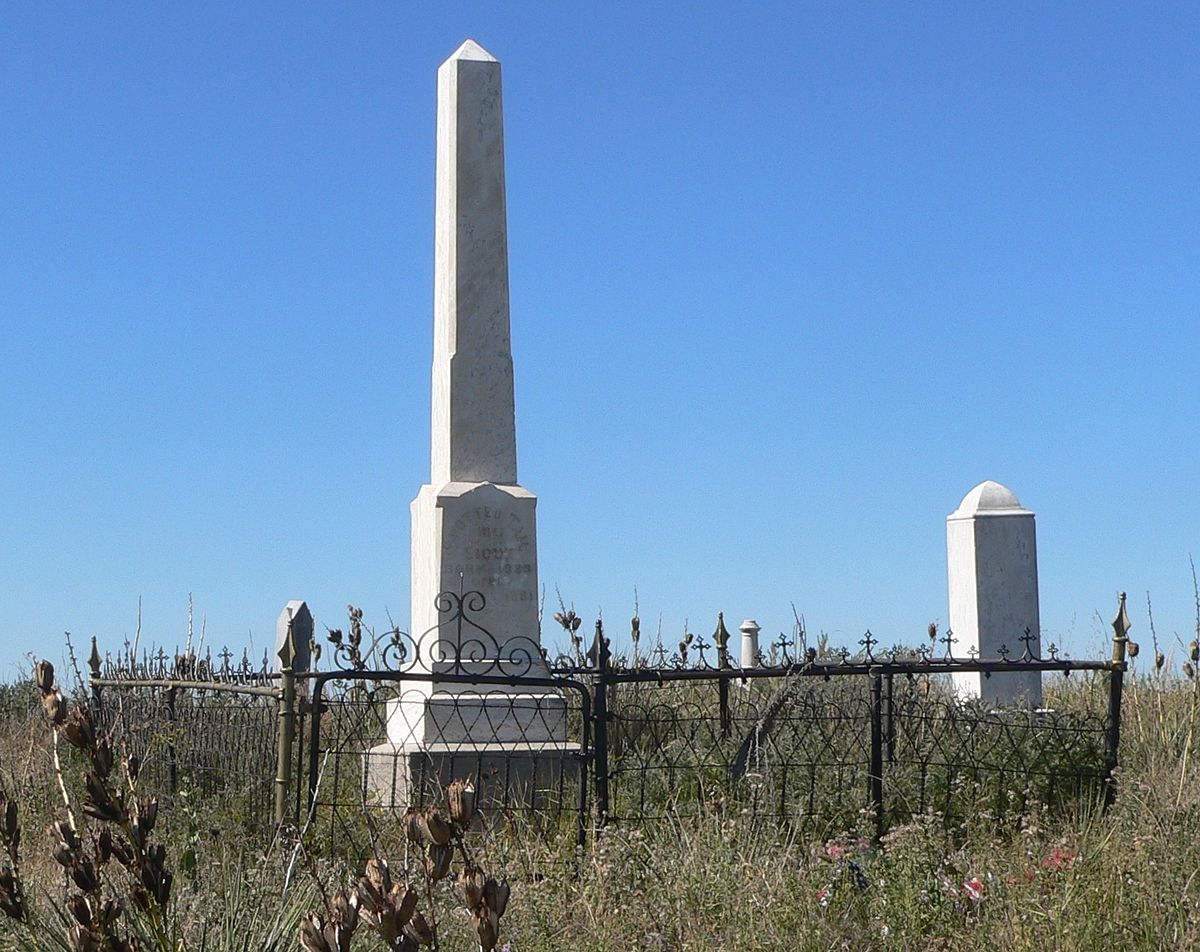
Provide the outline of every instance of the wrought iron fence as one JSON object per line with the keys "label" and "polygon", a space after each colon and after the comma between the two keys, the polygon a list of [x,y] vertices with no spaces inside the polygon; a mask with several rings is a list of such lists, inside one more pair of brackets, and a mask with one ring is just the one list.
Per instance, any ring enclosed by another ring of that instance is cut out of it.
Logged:
{"label": "wrought iron fence", "polygon": [[213,655],[151,653],[136,654],[128,645],[116,656],[101,657],[94,639],[89,664],[92,711],[98,725],[118,738],[125,752],[139,758],[141,781],[169,799],[183,791],[200,797],[223,796],[227,816],[236,819],[247,829],[261,828],[272,816],[278,751],[278,712],[279,678],[265,666],[254,666],[245,654],[239,662],[227,651]]}
{"label": "wrought iron fence", "polygon": [[[955,821],[981,805],[1008,814],[1036,801],[1052,805],[1086,796],[1111,802],[1118,753],[1121,688],[1125,664],[1124,596],[1110,660],[1078,660],[1062,657],[1053,645],[1039,658],[1029,632],[1021,634],[1019,655],[1002,648],[998,658],[954,657],[952,634],[919,649],[882,652],[868,631],[856,652],[799,646],[783,636],[751,668],[733,667],[728,648],[728,634],[721,619],[711,642],[689,636],[671,652],[660,645],[616,659],[600,625],[586,654],[576,640],[575,663],[559,668],[589,682],[595,701],[595,802],[600,822],[636,822],[719,809],[820,827],[871,826],[876,835],[916,813],[935,809]],[[1072,672],[1099,672],[1106,696],[1083,710],[994,708],[958,696],[949,684],[953,675],[976,673],[988,678],[1023,672],[1071,677]]]}
{"label": "wrought iron fence", "polygon": [[[631,654],[616,658],[600,624],[586,651],[575,616],[560,617],[573,649],[554,659],[529,639],[496,639],[478,623],[482,594],[440,596],[440,625],[416,638],[394,628],[377,636],[363,627],[361,611],[352,610],[348,630],[328,633],[325,671],[293,672],[294,645],[285,645],[278,674],[228,655],[101,659],[93,646],[91,684],[99,719],[145,756],[156,780],[171,791],[184,782],[204,790],[241,791],[247,809],[262,825],[290,821],[318,832],[329,850],[363,852],[377,816],[434,799],[451,776],[474,775],[494,812],[557,820],[570,816],[580,842],[592,825],[645,822],[717,809],[824,827],[872,826],[876,834],[913,814],[933,808],[955,819],[983,806],[997,812],[1091,796],[1113,798],[1126,637],[1118,616],[1111,660],[1036,656],[1027,632],[1020,653],[1002,650],[997,658],[954,657],[952,635],[919,650],[881,652],[869,632],[854,652],[801,645],[782,637],[746,667],[733,665],[723,621],[709,642],[689,636],[675,648],[639,649],[636,619]],[[1081,707],[992,709],[957,697],[948,685],[950,675],[974,672],[990,678],[1025,671],[1067,677],[1089,671],[1098,686]]]}

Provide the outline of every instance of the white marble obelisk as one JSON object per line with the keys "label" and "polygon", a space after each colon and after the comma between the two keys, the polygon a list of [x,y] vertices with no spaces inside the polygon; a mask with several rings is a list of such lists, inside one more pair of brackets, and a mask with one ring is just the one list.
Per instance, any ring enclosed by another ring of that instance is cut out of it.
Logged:
{"label": "white marble obelisk", "polygon": [[[366,785],[388,805],[407,803],[419,776],[476,773],[491,765],[525,792],[553,787],[552,775],[562,769],[567,707],[560,692],[500,684],[437,681],[437,674],[546,677],[549,673],[540,652],[535,512],[536,498],[517,483],[513,371],[510,340],[504,165],[500,63],[469,39],[438,70],[434,331],[432,386],[431,477],[412,503],[411,632],[420,649],[419,669],[431,678],[404,682],[400,695],[388,702],[387,742],[368,752]],[[463,618],[456,617],[453,602],[438,602],[443,593],[482,593],[485,606],[468,597]]]}
{"label": "white marble obelisk", "polygon": [[[431,477],[412,504],[412,561],[411,628],[415,637],[435,630],[441,620],[435,602],[440,591],[483,593],[487,608],[471,617],[489,632],[498,644],[539,645],[535,497],[517,484],[513,367],[511,356],[501,81],[500,62],[469,39],[438,70],[434,323],[434,348],[432,382]],[[442,665],[432,657],[432,671]],[[449,632],[437,632],[444,643]]]}
{"label": "white marble obelisk", "polygon": [[[560,782],[565,763],[566,703],[559,692],[508,685],[436,681],[437,674],[548,676],[540,651],[535,496],[517,484],[513,367],[511,354],[500,62],[469,39],[438,69],[434,323],[432,386],[431,477],[411,504],[411,632],[421,651],[417,670],[432,677],[403,683],[399,695],[388,702],[387,741],[366,753],[364,782],[383,805],[404,806],[433,778],[494,772],[505,781],[492,795],[506,802],[527,801]],[[438,604],[442,592],[483,594],[485,608],[467,598],[465,621],[454,617],[453,604]]]}
{"label": "white marble obelisk", "polygon": [[[1040,631],[1035,514],[1021,506],[1016,496],[1003,485],[989,480],[976,485],[963,499],[958,508],[947,517],[949,621],[954,638],[954,655],[964,659],[969,653],[986,660],[998,659],[1002,644],[1012,660],[1021,658],[1026,648],[1022,638],[1027,636],[1031,655],[1040,653]],[[1037,672],[995,674],[963,673],[953,675],[955,690],[962,697],[978,698],[990,706],[1042,706],[1041,675]]]}

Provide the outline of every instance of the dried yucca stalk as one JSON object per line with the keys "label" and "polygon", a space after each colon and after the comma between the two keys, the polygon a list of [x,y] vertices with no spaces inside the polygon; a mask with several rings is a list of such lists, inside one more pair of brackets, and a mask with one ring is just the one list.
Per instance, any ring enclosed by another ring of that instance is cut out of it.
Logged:
{"label": "dried yucca stalk", "polygon": [[11,800],[4,794],[0,792],[0,839],[8,856],[9,865],[0,867],[0,910],[10,918],[20,922],[29,922],[29,913],[25,902],[24,891],[20,876],[19,854],[20,832],[16,802]]}
{"label": "dried yucca stalk", "polygon": [[[135,757],[125,761],[125,784],[120,787],[114,774],[115,760],[110,738],[97,731],[89,710],[81,704],[70,705],[55,684],[53,666],[44,660],[35,666],[34,677],[52,730],[54,766],[66,817],[51,823],[52,855],[77,891],[66,898],[66,907],[74,921],[67,931],[67,946],[74,952],[133,952],[141,946],[136,937],[125,933],[123,915],[131,907],[143,916],[151,939],[160,947],[166,941],[165,913],[171,894],[174,874],[167,868],[165,848],[151,839],[158,818],[158,802],[153,796],[135,796],[138,763]],[[76,820],[58,756],[59,737],[87,757],[82,814],[100,824],[99,832],[85,841]],[[0,870],[0,893],[4,893],[5,878]],[[119,885],[112,876],[121,869]],[[10,851],[15,866],[15,842]]]}

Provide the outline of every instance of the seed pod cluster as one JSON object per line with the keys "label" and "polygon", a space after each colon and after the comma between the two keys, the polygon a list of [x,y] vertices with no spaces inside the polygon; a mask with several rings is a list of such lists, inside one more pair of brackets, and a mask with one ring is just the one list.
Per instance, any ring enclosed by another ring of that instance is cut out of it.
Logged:
{"label": "seed pod cluster", "polygon": [[448,844],[443,845],[435,845],[428,847],[424,861],[425,874],[434,881],[443,880],[449,873],[453,857],[453,847]]}
{"label": "seed pod cluster", "polygon": [[357,891],[340,890],[328,900],[328,907],[325,913],[310,913],[301,918],[299,941],[304,952],[349,952],[354,931],[359,921],[360,901]]}
{"label": "seed pod cluster", "polygon": [[405,816],[405,828],[408,839],[413,843],[423,848],[448,845],[456,832],[436,808],[427,808],[422,811],[410,806]]}
{"label": "seed pod cluster", "polygon": [[[412,882],[394,881],[386,861],[376,858],[369,860],[350,894],[335,894],[323,912],[311,912],[300,921],[299,940],[303,952],[348,952],[355,926],[360,924],[380,938],[384,947],[397,952],[413,952],[436,943],[435,928],[417,908],[420,892]],[[419,852],[426,888],[431,896],[435,884],[448,878],[457,851],[466,865],[457,880],[481,949],[492,952],[498,940],[500,918],[506,907],[510,890],[507,883],[490,878],[469,860],[463,836],[477,816],[476,785],[471,779],[455,780],[446,788],[445,806],[409,807],[403,819],[404,834]],[[140,803],[134,815],[140,816]]]}
{"label": "seed pod cluster", "polygon": [[372,858],[367,864],[364,875],[359,878],[356,893],[362,920],[368,928],[377,933],[387,948],[404,952],[415,952],[419,945],[432,943],[432,932],[416,908],[419,891],[409,882],[393,882],[386,861]]}
{"label": "seed pod cluster", "polygon": [[455,779],[448,785],[446,796],[450,820],[465,830],[474,817],[476,810],[476,793],[474,784],[470,779],[464,780]]}
{"label": "seed pod cluster", "polygon": [[61,734],[74,748],[83,752],[90,758],[93,771],[100,780],[107,780],[114,765],[114,756],[109,737],[98,733],[95,727],[91,713],[85,706],[78,704],[68,709],[64,707],[60,729]]}
{"label": "seed pod cluster", "polygon": [[446,789],[446,816],[434,806],[420,810],[411,806],[405,815],[405,827],[408,840],[422,850],[425,875],[432,881],[441,881],[449,875],[456,843],[461,843],[462,834],[468,829],[476,814],[475,784],[470,780],[455,779]]}
{"label": "seed pod cluster", "polygon": [[506,908],[510,892],[507,882],[488,877],[479,866],[467,866],[458,875],[458,886],[476,932],[480,948],[486,952],[494,951],[499,939],[499,921]]}

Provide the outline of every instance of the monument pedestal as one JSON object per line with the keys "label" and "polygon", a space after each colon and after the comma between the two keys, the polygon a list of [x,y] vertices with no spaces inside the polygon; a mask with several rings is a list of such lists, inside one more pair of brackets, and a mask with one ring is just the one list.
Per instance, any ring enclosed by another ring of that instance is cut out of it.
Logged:
{"label": "monument pedestal", "polygon": [[578,746],[549,741],[540,744],[521,742],[482,744],[379,744],[364,755],[364,786],[374,805],[395,809],[438,802],[451,779],[475,778],[479,805],[484,812],[514,809],[530,809],[552,812],[561,807],[575,810],[579,793]]}
{"label": "monument pedestal", "polygon": [[562,743],[566,738],[566,704],[563,697],[555,693],[529,693],[527,689],[486,689],[482,686],[459,691],[445,690],[429,691],[429,684],[406,686],[404,695],[387,703],[387,740],[394,745],[421,744]]}
{"label": "monument pedestal", "polygon": [[[419,636],[423,667],[431,672],[458,673],[461,664],[498,661],[496,674],[548,675],[541,657],[538,611],[535,496],[518,485],[500,485],[489,482],[451,481],[439,487],[425,484],[411,504],[412,540],[411,568],[413,589],[411,631]],[[446,618],[435,596],[442,592],[478,592],[484,596],[485,606],[463,605],[470,614],[461,626]]]}
{"label": "monument pedestal", "polygon": [[455,778],[476,777],[482,806],[554,809],[562,800],[577,797],[578,767],[570,756],[573,746],[567,742],[567,714],[565,698],[556,693],[501,686],[490,689],[482,685],[435,689],[431,681],[406,685],[403,694],[387,703],[387,741],[369,750],[364,758],[364,787],[374,803],[393,808],[438,801],[447,784]]}
{"label": "monument pedestal", "polygon": [[[418,669],[434,675],[549,678],[549,671],[540,649],[535,534],[536,496],[519,486],[470,481],[452,481],[441,486],[424,485],[412,505],[412,630],[417,633]],[[367,789],[384,804],[397,805],[428,797],[452,778],[495,771],[499,782],[496,798],[507,805],[541,802],[562,783],[563,755],[567,748],[566,702],[559,693],[494,684],[436,684],[422,681],[406,684],[402,696],[387,703],[387,742],[368,752]],[[430,593],[461,593],[436,599]]]}

